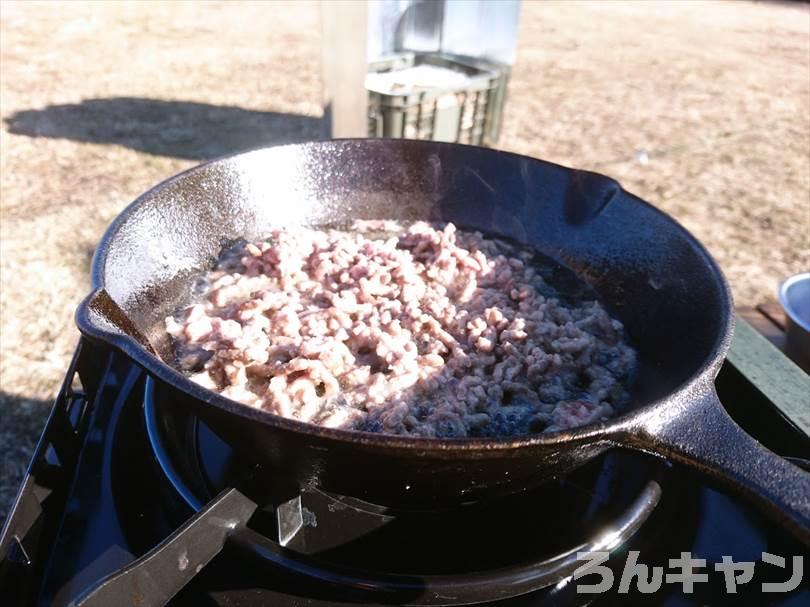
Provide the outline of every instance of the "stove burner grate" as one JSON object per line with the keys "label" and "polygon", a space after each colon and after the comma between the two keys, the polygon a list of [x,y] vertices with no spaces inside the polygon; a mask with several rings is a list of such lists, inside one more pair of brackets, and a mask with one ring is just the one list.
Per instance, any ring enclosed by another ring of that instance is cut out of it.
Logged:
{"label": "stove burner grate", "polygon": [[[197,417],[182,409],[157,402],[151,380],[147,378],[143,411],[146,430],[156,463],[174,497],[193,519],[152,552],[157,552],[191,529],[205,529],[199,522],[226,504],[253,504],[248,516],[234,521],[220,543],[206,549],[217,553],[225,542],[252,562],[281,569],[311,585],[355,599],[392,601],[409,605],[449,605],[491,602],[522,595],[566,581],[582,563],[576,560],[577,551],[611,551],[629,541],[658,507],[668,466],[661,461],[622,452],[612,453],[587,470],[520,495],[433,512],[401,512],[348,497],[333,495],[312,487],[296,495],[274,494],[260,484],[265,480]],[[205,554],[187,558],[191,563],[207,562]],[[263,504],[259,508],[246,494]]]}

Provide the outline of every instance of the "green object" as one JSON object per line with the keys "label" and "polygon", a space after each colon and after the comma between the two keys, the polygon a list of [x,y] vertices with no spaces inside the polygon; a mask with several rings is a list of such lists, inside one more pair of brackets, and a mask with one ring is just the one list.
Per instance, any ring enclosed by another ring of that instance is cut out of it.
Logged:
{"label": "green object", "polygon": [[777,408],[784,417],[810,437],[810,376],[783,354],[746,321],[738,317],[733,340],[728,356],[728,361]]}
{"label": "green object", "polygon": [[486,145],[495,144],[500,134],[503,109],[510,70],[508,66],[471,58],[446,54],[426,53],[404,53],[369,63],[369,73],[392,72],[422,65],[430,65],[456,71],[467,76],[463,84],[444,87],[416,88],[388,93],[374,90],[368,90],[368,132],[370,137],[404,138]]}

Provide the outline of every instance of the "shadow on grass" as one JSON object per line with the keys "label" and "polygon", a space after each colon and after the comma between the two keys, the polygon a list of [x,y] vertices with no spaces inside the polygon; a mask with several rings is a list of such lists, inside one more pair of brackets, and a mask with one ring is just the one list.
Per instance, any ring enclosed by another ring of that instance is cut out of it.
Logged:
{"label": "shadow on grass", "polygon": [[119,97],[115,98],[87,99],[77,104],[52,105],[40,110],[27,110],[16,112],[4,121],[11,133],[36,137],[58,138],[91,143],[119,145],[150,154],[193,160],[206,160],[258,147],[321,138],[323,134],[322,119],[309,116],[250,110],[232,106],[221,106],[185,101],[168,101],[144,98]]}

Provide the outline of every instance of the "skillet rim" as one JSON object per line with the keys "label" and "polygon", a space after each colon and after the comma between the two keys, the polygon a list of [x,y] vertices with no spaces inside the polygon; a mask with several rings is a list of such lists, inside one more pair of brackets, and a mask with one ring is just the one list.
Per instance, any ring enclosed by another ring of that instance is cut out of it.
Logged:
{"label": "skillet rim", "polygon": [[672,406],[700,391],[710,388],[729,349],[734,329],[733,299],[727,279],[710,253],[690,231],[668,214],[617,184],[634,202],[645,206],[674,228],[703,260],[719,283],[722,308],[722,314],[717,323],[719,327],[710,351],[696,370],[667,395],[642,405],[635,406],[606,422],[596,422],[568,430],[515,437],[485,438],[441,438],[413,437],[326,427],[286,418],[224,397],[193,382],[136,343],[132,337],[100,328],[90,320],[89,303],[100,288],[104,288],[104,276],[108,250],[115,237],[136,209],[174,182],[214,164],[223,163],[271,149],[333,147],[360,145],[381,146],[421,146],[427,148],[469,148],[562,169],[567,173],[581,170],[522,154],[467,144],[406,139],[362,138],[337,138],[260,147],[223,156],[200,163],[164,179],[138,196],[119,213],[106,229],[95,250],[91,266],[91,292],[80,304],[75,313],[76,324],[82,333],[108,343],[122,351],[151,376],[203,403],[254,422],[328,441],[399,450],[435,455],[451,453],[504,451],[530,447],[546,447],[568,442],[574,443],[607,438],[632,427],[633,423],[666,406]]}

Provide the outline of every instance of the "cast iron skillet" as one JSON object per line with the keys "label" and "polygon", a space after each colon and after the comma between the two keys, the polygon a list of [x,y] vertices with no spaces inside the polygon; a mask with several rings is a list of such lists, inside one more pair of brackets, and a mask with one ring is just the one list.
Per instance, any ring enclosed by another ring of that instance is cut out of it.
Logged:
{"label": "cast iron skillet", "polygon": [[[728,348],[733,326],[731,295],[720,270],[702,246],[671,218],[626,191],[610,178],[508,153],[462,145],[400,140],[341,140],[263,149],[204,164],[171,178],[141,196],[114,221],[99,244],[93,263],[93,292],[79,307],[76,318],[81,332],[121,350],[153,376],[156,399],[191,408],[228,441],[249,456],[269,479],[281,476],[373,502],[407,508],[432,507],[520,491],[579,466],[610,447],[623,446],[658,454],[690,465],[727,482],[810,544],[810,475],[762,447],[731,420],[718,401],[713,383]],[[572,269],[594,287],[625,325],[641,361],[631,409],[611,421],[568,431],[510,439],[431,439],[391,436],[317,427],[244,406],[199,387],[161,361],[172,359],[163,319],[189,299],[191,276],[211,266],[223,247],[238,238],[260,238],[276,225],[345,223],[357,218],[448,221],[526,243]]]}

